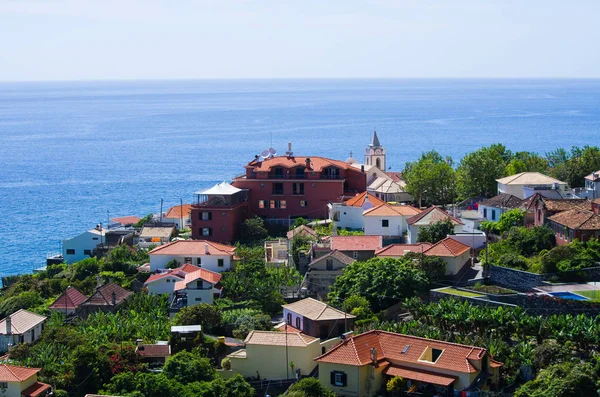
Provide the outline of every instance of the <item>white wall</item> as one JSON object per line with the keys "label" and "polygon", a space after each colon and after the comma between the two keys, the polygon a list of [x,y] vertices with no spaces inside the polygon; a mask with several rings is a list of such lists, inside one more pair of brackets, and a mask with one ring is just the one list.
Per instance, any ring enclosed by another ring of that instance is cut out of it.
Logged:
{"label": "white wall", "polygon": [[[13,345],[20,343],[20,336],[23,335],[23,343],[30,343],[35,341],[39,339],[41,335],[43,327],[43,322],[34,327],[33,329],[27,331],[22,334],[13,334],[8,335],[4,334],[0,334],[0,352],[7,352],[9,343]],[[5,333],[5,330],[1,331]]]}
{"label": "white wall", "polygon": [[[498,221],[501,215],[501,214],[506,211],[500,208],[485,206],[480,204],[478,209],[479,217],[490,221]],[[492,215],[495,211],[495,218],[494,220]]]}
{"label": "white wall", "polygon": [[485,234],[482,232],[478,233],[464,233],[453,235],[449,235],[448,237],[471,247],[477,249],[481,248],[485,246],[486,238]]}
{"label": "white wall", "polygon": [[174,276],[170,276],[154,281],[147,285],[148,293],[151,294],[172,294],[174,290],[175,284],[177,281],[181,281],[182,279]]}
{"label": "white wall", "polygon": [[187,297],[187,306],[194,306],[202,303],[209,304],[213,304],[213,299],[214,291],[212,287],[208,289],[186,289]]}
{"label": "white wall", "polygon": [[[292,316],[292,321],[288,324],[300,330],[304,330],[303,317],[304,316],[302,316],[290,311],[286,308],[284,308],[283,315],[283,320],[288,323],[288,314],[289,312]],[[297,320],[295,319],[299,319],[299,328],[297,325]]]}
{"label": "white wall", "polygon": [[[185,264],[184,259],[188,257],[193,260],[190,262],[186,262],[215,272],[222,272],[231,269],[231,256],[204,255],[200,256],[177,256],[170,255],[150,254],[150,270],[153,272],[160,269],[165,269],[166,264],[173,259],[177,260],[181,264]],[[218,263],[218,259],[223,259],[223,266],[219,268]],[[200,258],[200,263],[196,260]]]}
{"label": "white wall", "polygon": [[456,275],[470,258],[470,251],[467,251],[458,257],[441,257],[446,263],[446,275]]}
{"label": "white wall", "polygon": [[[402,236],[407,227],[406,221],[403,216],[363,216],[364,220],[364,235],[401,236]],[[389,227],[382,227],[382,221],[387,219],[389,222]]]}
{"label": "white wall", "polygon": [[[63,240],[63,257],[66,264],[71,264],[89,257],[91,255],[85,255],[83,250],[89,250],[91,252],[95,249],[97,245],[104,241],[104,237],[99,234],[87,231],[79,235],[70,239]],[[74,249],[76,252],[72,255],[67,253],[67,249]]]}
{"label": "white wall", "polygon": [[34,375],[29,378],[21,382],[8,382],[8,387],[5,392],[0,395],[3,397],[21,397],[21,393],[26,389],[37,381],[37,375]]}
{"label": "white wall", "polygon": [[330,217],[333,220],[336,212],[339,212],[339,220],[335,221],[336,226],[341,228],[360,229],[364,229],[364,220],[362,214],[365,210],[361,207],[357,207],[347,206],[343,204],[337,203],[331,204]]}

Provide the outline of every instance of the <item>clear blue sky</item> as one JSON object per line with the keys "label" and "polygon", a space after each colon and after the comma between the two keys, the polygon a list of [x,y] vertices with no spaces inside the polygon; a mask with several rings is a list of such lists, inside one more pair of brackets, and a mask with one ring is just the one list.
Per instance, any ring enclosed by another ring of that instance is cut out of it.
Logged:
{"label": "clear blue sky", "polygon": [[0,81],[186,78],[282,78],[357,77],[376,78],[399,77],[600,77],[600,0],[451,0],[441,1],[419,0],[249,0],[245,1],[157,0],[138,2],[123,0],[0,0]]}

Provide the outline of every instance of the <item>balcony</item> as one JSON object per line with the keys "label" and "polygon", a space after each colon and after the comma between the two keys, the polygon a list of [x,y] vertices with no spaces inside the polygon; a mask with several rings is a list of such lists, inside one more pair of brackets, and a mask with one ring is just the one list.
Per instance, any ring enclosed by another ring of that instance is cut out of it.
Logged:
{"label": "balcony", "polygon": [[344,179],[341,175],[337,174],[332,174],[326,175],[328,174],[322,174],[321,176],[320,174],[320,179],[333,180],[340,180]]}

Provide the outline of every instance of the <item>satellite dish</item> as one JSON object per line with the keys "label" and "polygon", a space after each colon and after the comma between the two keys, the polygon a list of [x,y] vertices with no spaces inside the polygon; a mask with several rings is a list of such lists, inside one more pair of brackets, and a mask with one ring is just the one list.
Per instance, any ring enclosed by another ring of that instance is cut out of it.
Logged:
{"label": "satellite dish", "polygon": [[277,151],[273,148],[269,148],[268,151],[271,156],[274,157],[277,155]]}
{"label": "satellite dish", "polygon": [[260,156],[264,159],[269,158],[270,154],[269,150],[265,150],[261,152]]}

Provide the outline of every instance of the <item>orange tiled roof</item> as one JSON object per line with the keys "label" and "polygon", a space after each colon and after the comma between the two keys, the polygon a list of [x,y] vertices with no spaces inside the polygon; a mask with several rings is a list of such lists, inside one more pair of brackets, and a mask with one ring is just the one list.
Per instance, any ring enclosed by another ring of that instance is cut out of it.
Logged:
{"label": "orange tiled roof", "polygon": [[277,346],[300,347],[305,347],[314,342],[320,339],[300,333],[289,333],[274,331],[258,331],[254,330],[249,333],[244,342],[247,345],[262,345]]}
{"label": "orange tiled roof", "polygon": [[471,247],[450,237],[448,237],[435,244],[424,252],[424,254],[430,256],[453,257],[457,257],[461,255],[466,252],[471,250]]}
{"label": "orange tiled roof", "polygon": [[176,282],[174,289],[176,291],[178,291],[186,288],[187,284],[196,280],[201,279],[215,285],[221,280],[222,276],[221,274],[202,268],[199,269],[199,270],[186,274],[184,280]]}
{"label": "orange tiled roof", "polygon": [[[42,322],[46,320],[47,317],[36,314],[31,312],[24,309],[21,309],[16,312],[10,315],[11,323],[11,333],[16,334],[22,334],[29,330],[33,328]],[[0,334],[6,334],[6,317],[0,321]]]}
{"label": "orange tiled roof", "polygon": [[458,379],[455,377],[433,373],[433,372],[421,370],[417,370],[405,367],[392,365],[384,370],[384,374],[391,376],[399,376],[405,379],[443,386],[448,386]]}
{"label": "orange tiled roof", "polygon": [[252,160],[246,167],[254,168],[257,172],[264,171],[268,171],[274,167],[279,167],[292,168],[300,166],[305,167],[307,158],[310,160],[310,166],[306,171],[318,172],[322,171],[324,168],[332,166],[343,169],[353,168],[350,165],[343,161],[330,159],[316,156],[295,156],[291,157],[281,156],[278,156],[260,161]]}
{"label": "orange tiled roof", "polygon": [[418,214],[422,211],[418,209],[409,205],[392,205],[385,203],[369,209],[363,212],[363,216],[413,216]]}
{"label": "orange tiled roof", "polygon": [[365,191],[365,192],[359,194],[345,201],[346,206],[358,207],[362,207],[365,203],[365,199],[368,198],[368,200],[374,207],[380,205],[385,204],[385,202],[373,195]]}
{"label": "orange tiled roof", "polygon": [[600,215],[595,214],[594,212],[580,209],[574,209],[566,211],[560,212],[548,218],[551,221],[575,230],[600,230]]}
{"label": "orange tiled roof", "polygon": [[382,247],[382,236],[369,236],[360,235],[356,236],[331,236],[330,250],[349,251],[375,251]]}
{"label": "orange tiled roof", "polygon": [[140,356],[149,358],[156,357],[165,357],[171,355],[171,349],[170,345],[166,344],[142,344],[136,348],[136,353]]}
{"label": "orange tiled roof", "polygon": [[42,369],[39,368],[29,368],[18,366],[11,365],[7,364],[0,364],[0,382],[20,382],[26,380],[35,375]]}
{"label": "orange tiled roof", "polygon": [[464,223],[436,206],[431,206],[422,212],[407,219],[406,222],[410,225],[417,223],[422,220],[426,220],[429,225],[443,220],[448,219],[455,225],[461,225]]}
{"label": "orange tiled roof", "polygon": [[165,271],[151,275],[144,284],[148,284],[150,283],[170,276],[182,280],[184,279],[187,273],[191,273],[197,271],[201,269],[200,267],[189,264],[185,264],[175,269],[169,269]]}
{"label": "orange tiled roof", "polygon": [[170,208],[166,213],[164,217],[164,218],[173,219],[179,219],[183,217],[187,217],[190,212],[192,208],[192,204],[185,204],[181,205],[177,205]]}
{"label": "orange tiled roof", "polygon": [[417,253],[423,252],[430,248],[433,244],[426,242],[422,243],[412,244],[392,244],[387,246],[380,249],[375,252],[375,256],[387,257],[404,256],[406,251]]}
{"label": "orange tiled roof", "polygon": [[51,387],[50,385],[40,382],[35,382],[30,386],[25,389],[25,390],[21,392],[21,396],[26,397],[37,397],[48,391]]}
{"label": "orange tiled roof", "polygon": [[298,333],[302,333],[302,331],[296,328],[291,325],[287,324],[287,322],[283,322],[274,327],[275,330],[279,332]]}
{"label": "orange tiled roof", "polygon": [[140,218],[136,216],[126,216],[122,217],[112,218],[111,220],[122,225],[129,225],[137,223],[142,218]]}
{"label": "orange tiled roof", "polygon": [[[473,353],[480,358],[488,352],[483,348],[458,344],[377,330],[373,330],[362,334],[348,338],[341,343],[324,354],[316,358],[315,361],[360,366],[371,364],[371,348],[375,348],[377,352],[376,361],[393,360],[397,365],[406,364],[427,366],[433,369],[441,369],[465,373],[472,373],[478,371],[473,362]],[[444,350],[435,363],[420,361],[420,357],[427,348]]]}
{"label": "orange tiled roof", "polygon": [[230,256],[235,254],[235,247],[206,240],[181,240],[173,242],[158,247],[149,252],[149,255],[161,255],[184,256],[202,256],[206,255],[206,246],[208,246],[208,255],[219,255]]}
{"label": "orange tiled roof", "polygon": [[52,309],[63,309],[63,310],[76,308],[88,298],[85,295],[75,288],[73,287],[68,287],[64,293],[59,296],[49,308]]}

